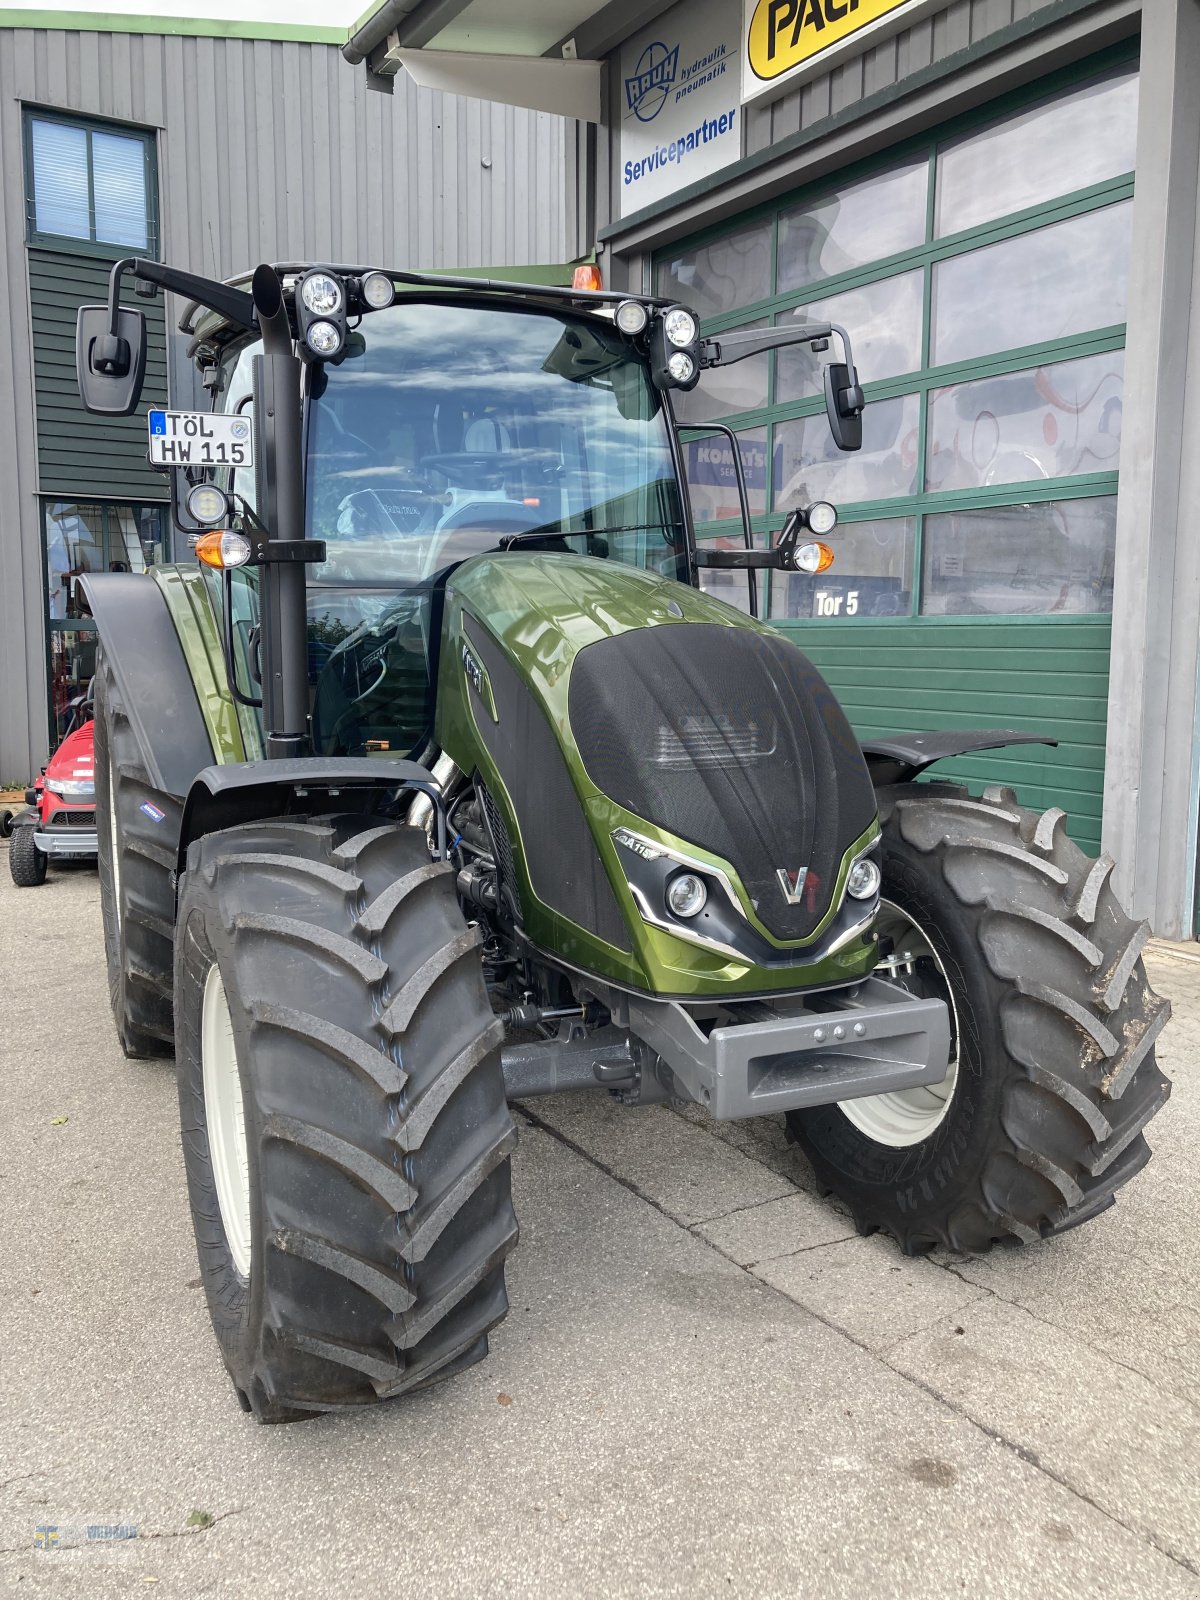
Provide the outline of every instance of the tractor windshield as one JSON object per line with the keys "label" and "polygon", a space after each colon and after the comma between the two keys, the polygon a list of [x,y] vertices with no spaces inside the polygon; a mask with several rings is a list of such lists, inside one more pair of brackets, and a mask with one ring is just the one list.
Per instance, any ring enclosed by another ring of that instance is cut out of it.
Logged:
{"label": "tractor windshield", "polygon": [[570,314],[475,306],[458,302],[402,302],[362,318],[339,361],[313,369],[307,404],[307,536],[326,541],[327,561],[310,568],[308,596],[314,744],[320,753],[404,752],[417,746],[429,727],[438,576],[470,556],[507,547],[590,554],[686,579],[685,529],[667,416],[644,363],[611,324]]}
{"label": "tractor windshield", "polygon": [[308,411],[308,536],[326,540],[329,560],[312,570],[312,582],[322,586],[405,586],[426,580],[453,564],[520,536],[519,544],[607,557],[675,575],[684,542],[676,474],[661,398],[626,340],[609,325],[589,318],[462,305],[403,302],[363,318],[341,361],[316,370]]}

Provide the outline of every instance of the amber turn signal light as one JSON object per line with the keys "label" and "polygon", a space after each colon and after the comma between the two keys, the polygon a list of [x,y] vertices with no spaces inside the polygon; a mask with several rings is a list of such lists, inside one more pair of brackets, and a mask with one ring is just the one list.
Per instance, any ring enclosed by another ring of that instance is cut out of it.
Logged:
{"label": "amber turn signal light", "polygon": [[231,530],[214,530],[201,536],[196,540],[194,548],[197,559],[202,563],[217,570],[226,570],[241,566],[249,560],[251,553],[250,543],[243,535]]}
{"label": "amber turn signal light", "polygon": [[794,563],[796,570],[813,575],[826,571],[834,564],[834,551],[821,541],[810,541],[798,546],[795,553]]}

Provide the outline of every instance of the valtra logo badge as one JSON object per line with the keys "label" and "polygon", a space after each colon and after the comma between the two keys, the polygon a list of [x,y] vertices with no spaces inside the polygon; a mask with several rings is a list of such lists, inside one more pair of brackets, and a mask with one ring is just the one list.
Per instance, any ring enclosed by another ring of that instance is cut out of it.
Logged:
{"label": "valtra logo badge", "polygon": [[777,869],[777,876],[783,893],[788,904],[795,905],[801,903],[809,869],[805,866],[794,869],[783,868]]}
{"label": "valtra logo badge", "polygon": [[648,45],[643,52],[632,75],[624,80],[627,107],[640,121],[648,122],[654,119],[662,109],[676,76],[678,66],[679,46],[669,49],[664,43],[657,41]]}

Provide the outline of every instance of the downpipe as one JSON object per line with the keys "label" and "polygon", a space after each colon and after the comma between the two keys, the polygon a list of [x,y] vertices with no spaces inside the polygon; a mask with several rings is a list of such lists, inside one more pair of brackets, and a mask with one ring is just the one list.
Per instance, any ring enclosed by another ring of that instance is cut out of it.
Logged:
{"label": "downpipe", "polygon": [[[254,271],[252,296],[264,350],[253,362],[258,502],[270,541],[302,541],[305,521],[301,388],[302,363],[295,352],[280,280],[274,269],[264,263]],[[275,561],[262,566],[261,590],[263,719],[267,759],[295,758],[311,754],[308,726],[309,694],[305,565],[299,561]]]}

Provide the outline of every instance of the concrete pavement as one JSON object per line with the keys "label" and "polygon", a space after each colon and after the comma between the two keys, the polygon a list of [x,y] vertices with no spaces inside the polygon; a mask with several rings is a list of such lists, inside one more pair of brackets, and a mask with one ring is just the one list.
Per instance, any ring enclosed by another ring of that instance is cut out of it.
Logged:
{"label": "concrete pavement", "polygon": [[[266,1430],[238,1411],[208,1326],[188,1220],[170,1064],[124,1061],[108,1013],[94,871],[57,870],[40,890],[16,891],[0,861],[0,1066],[4,1111],[0,1160],[3,1363],[0,1391],[0,1595],[485,1595],[1006,1596],[1200,1596],[1200,1252],[1196,1182],[1200,1095],[1192,1065],[1200,1042],[1200,961],[1178,952],[1154,955],[1151,979],[1177,1006],[1160,1053],[1176,1092],[1150,1131],[1157,1157],[1103,1218],[1048,1245],[967,1259],[905,1260],[879,1239],[859,1239],[772,1122],[719,1127],[659,1108],[625,1112],[597,1094],[530,1104],[513,1173],[523,1239],[509,1266],[511,1309],[486,1362],[446,1385],[367,1413]],[[95,1526],[136,1526],[132,1541],[86,1541]],[[59,1528],[57,1548],[37,1548],[38,1528]]]}

